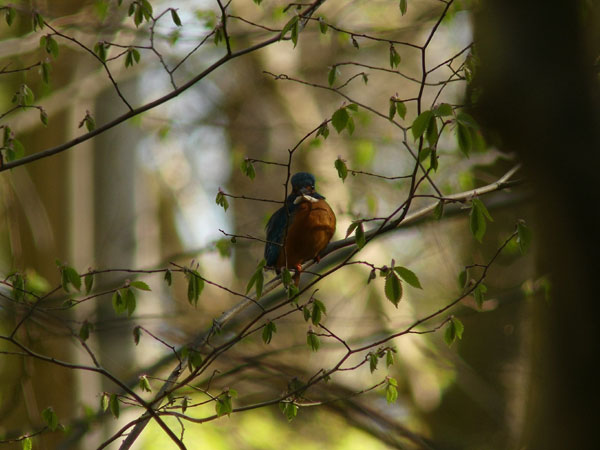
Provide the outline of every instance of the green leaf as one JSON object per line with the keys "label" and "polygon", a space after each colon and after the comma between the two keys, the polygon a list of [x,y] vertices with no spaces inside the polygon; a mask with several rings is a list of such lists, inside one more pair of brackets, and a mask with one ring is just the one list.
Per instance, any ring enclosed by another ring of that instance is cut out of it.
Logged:
{"label": "green leaf", "polygon": [[30,437],[27,437],[21,441],[21,444],[22,450],[31,450],[33,449],[33,445],[32,441]]}
{"label": "green leaf", "polygon": [[487,291],[487,287],[482,283],[478,284],[480,285],[477,285],[473,292],[473,295],[476,302],[480,310],[485,300],[485,295]]}
{"label": "green leaf", "polygon": [[118,419],[119,418],[120,410],[120,406],[118,398],[116,394],[111,394],[110,396],[109,403],[109,407],[111,412],[114,417]]}
{"label": "green leaf", "polygon": [[386,352],[386,367],[389,367],[393,365],[394,364],[394,360],[393,351],[389,349]]}
{"label": "green leaf", "polygon": [[448,323],[444,335],[444,339],[447,345],[451,346],[453,342],[457,339],[462,339],[463,332],[464,330],[464,326],[460,320],[454,317],[452,317]]}
{"label": "green leaf", "polygon": [[291,273],[287,268],[283,268],[281,274],[283,285],[287,287],[288,286],[290,285],[292,281],[292,277]]}
{"label": "green leaf", "polygon": [[290,36],[295,48],[297,44],[298,40],[298,34],[299,34],[298,30],[299,24],[297,20],[292,26],[291,29],[291,36]]}
{"label": "green leaf", "polygon": [[392,69],[400,64],[401,60],[400,56],[397,52],[393,44],[390,45],[389,55],[390,65]]}
{"label": "green leaf", "polygon": [[370,352],[368,355],[370,372],[372,373],[377,369],[378,361],[378,355],[375,353]]}
{"label": "green leaf", "polygon": [[302,308],[303,316],[306,323],[311,317],[311,313],[310,309],[306,306],[305,306]]}
{"label": "green leaf", "polygon": [[241,169],[243,173],[249,178],[252,180],[255,178],[256,174],[254,166],[252,162],[246,158],[242,161]]}
{"label": "green leaf", "polygon": [[132,315],[136,308],[136,300],[134,291],[130,288],[127,288],[122,295],[123,296],[126,307],[128,313],[128,317]]}
{"label": "green leaf", "polygon": [[50,66],[51,65],[46,62],[42,62],[40,66],[40,73],[42,77],[42,82],[43,80],[44,84],[48,84],[49,83],[50,71]]}
{"label": "green leaf", "polygon": [[280,402],[280,408],[285,416],[288,420],[288,421],[292,421],[297,415],[298,410],[298,406],[292,402]]}
{"label": "green leaf", "polygon": [[406,282],[410,285],[418,289],[422,289],[420,282],[416,274],[410,270],[401,266],[397,266],[393,268],[399,276]]}
{"label": "green leaf", "polygon": [[347,167],[345,161],[339,157],[335,160],[334,164],[334,168],[335,167],[338,173],[338,175],[344,182],[346,178],[348,174],[348,172]]}
{"label": "green leaf", "polygon": [[395,102],[394,97],[391,97],[389,103],[389,109],[388,116],[389,120],[393,120],[394,117],[396,113],[396,106]]}
{"label": "green leaf", "polygon": [[493,221],[489,213],[483,203],[479,199],[475,198],[472,201],[472,205],[470,215],[470,229],[474,237],[481,243],[486,231],[486,218],[491,221]]}
{"label": "green leaf", "polygon": [[220,417],[227,414],[228,416],[232,411],[232,398],[229,393],[225,393],[218,397],[216,402],[215,409],[217,416]]}
{"label": "green leaf", "polygon": [[120,291],[116,290],[113,294],[112,299],[113,308],[115,312],[115,313],[119,314],[125,311],[126,311],[127,307],[126,303],[122,296]]}
{"label": "green leaf", "polygon": [[397,381],[393,378],[389,378],[387,383],[385,392],[386,398],[387,403],[395,403],[398,397],[397,385]]}
{"label": "green leaf", "polygon": [[187,294],[189,303],[197,307],[197,303],[204,287],[204,280],[196,270],[189,270],[189,268],[186,272],[186,276],[188,279],[188,289]]}
{"label": "green leaf", "polygon": [[532,236],[532,232],[530,228],[526,226],[524,221],[520,220],[517,224],[517,243],[519,244],[519,248],[522,254],[526,253],[531,244]]}
{"label": "green leaf", "polygon": [[17,273],[12,276],[12,291],[14,300],[19,301],[24,299],[25,293],[24,289],[25,287],[25,283],[24,279],[22,275]]}
{"label": "green leaf", "polygon": [[437,117],[441,117],[448,116],[452,115],[453,113],[452,107],[450,105],[446,103],[442,103],[435,109],[434,113]]}
{"label": "green leaf", "polygon": [[320,126],[316,136],[318,137],[322,135],[325,140],[329,135],[329,128],[326,122]]}
{"label": "green leaf", "polygon": [[456,132],[457,139],[459,148],[464,155],[468,158],[472,145],[472,138],[469,129],[464,125],[460,123],[457,123]]}
{"label": "green leaf", "polygon": [[43,108],[41,109],[40,110],[40,120],[43,124],[45,126],[49,125],[48,124],[48,116],[45,110]]}
{"label": "green leaf", "polygon": [[46,409],[42,411],[42,417],[44,421],[50,430],[51,431],[55,431],[59,425],[58,418],[52,407],[47,407]]}
{"label": "green leaf", "polygon": [[181,27],[182,25],[181,19],[180,18],[176,10],[174,9],[170,9],[171,17],[173,22],[176,26]]}
{"label": "green leaf", "polygon": [[82,340],[85,341],[89,338],[91,328],[92,328],[91,324],[86,320],[85,320],[80,328],[79,335]]}
{"label": "green leaf", "polygon": [[95,54],[99,57],[102,62],[106,62],[107,54],[107,47],[105,43],[103,42],[97,42],[94,47],[93,49]]}
{"label": "green leaf", "polygon": [[134,341],[135,345],[138,345],[141,337],[141,328],[140,326],[136,326],[133,330]]}
{"label": "green leaf", "polygon": [[148,285],[148,284],[142,281],[137,280],[135,281],[130,282],[130,286],[140,290],[149,291],[151,291],[151,289]]}
{"label": "green leaf", "polygon": [[171,286],[172,282],[172,274],[171,270],[167,269],[165,272],[164,279],[168,286]]}
{"label": "green leaf", "polygon": [[151,392],[152,390],[149,382],[146,375],[143,375],[139,377],[139,385],[140,389],[144,392]]}
{"label": "green leaf", "polygon": [[62,269],[63,287],[67,293],[69,292],[68,285],[71,284],[75,289],[79,291],[81,287],[81,279],[79,275],[75,269],[69,266],[64,266]]}
{"label": "green leaf", "polygon": [[321,34],[326,34],[326,33],[328,29],[328,24],[325,22],[323,17],[319,17],[318,22],[319,20],[319,27]]}
{"label": "green leaf", "polygon": [[100,402],[101,404],[101,411],[103,411],[103,412],[107,410],[109,406],[109,395],[105,392],[103,393],[102,393]]}
{"label": "green leaf", "polygon": [[290,31],[296,24],[296,27],[299,19],[299,16],[295,15],[297,16],[292,17],[286,24],[282,30],[280,37],[280,39],[283,39],[289,30]]}
{"label": "green leaf", "polygon": [[444,207],[444,201],[442,200],[440,200],[436,206],[433,213],[433,216],[435,220],[439,220],[443,217]]}
{"label": "green leaf", "polygon": [[396,106],[397,114],[403,119],[405,119],[407,108],[404,102],[400,101],[396,101]]}
{"label": "green leaf", "polygon": [[263,329],[262,336],[263,341],[266,345],[270,343],[272,339],[273,333],[275,333],[277,330],[275,323],[271,321],[268,321],[265,325]]}
{"label": "green leaf", "polygon": [[336,110],[332,116],[331,121],[338,134],[342,132],[348,123],[350,117],[345,107],[343,107]]}
{"label": "green leaf", "polygon": [[246,295],[247,295],[255,284],[256,298],[259,299],[262,295],[264,280],[264,268],[266,264],[266,260],[262,259],[258,264],[256,270],[247,284]]}
{"label": "green leaf", "polygon": [[356,227],[355,236],[355,241],[358,248],[361,249],[366,245],[366,236],[364,230],[363,222],[361,220]]}
{"label": "green leaf", "polygon": [[427,127],[426,133],[426,137],[427,141],[431,147],[435,148],[437,144],[438,138],[438,129],[437,122],[435,116],[431,118]]}
{"label": "green leaf", "polygon": [[219,190],[215,199],[216,204],[223,207],[226,212],[228,210],[229,204],[223,192],[219,189]]}
{"label": "green leaf", "polygon": [[432,111],[428,110],[420,114],[414,121],[411,128],[412,133],[415,140],[419,139],[425,132],[428,128],[429,124],[433,117]]}
{"label": "green leaf", "polygon": [[320,341],[317,335],[312,331],[308,331],[307,336],[307,343],[311,349],[315,352],[319,349],[320,345]]}
{"label": "green leaf", "polygon": [[5,18],[6,22],[10,27],[14,21],[16,17],[16,11],[13,7],[9,6],[7,6],[5,12]]}
{"label": "green leaf", "polygon": [[313,303],[313,307],[311,317],[312,322],[315,326],[319,324],[321,320],[323,314],[327,313],[326,312],[326,308],[325,306],[320,300],[314,299]]}
{"label": "green leaf", "polygon": [[402,16],[403,16],[406,14],[407,10],[407,0],[400,0],[399,4],[399,8]]}
{"label": "green leaf", "polygon": [[360,222],[361,221],[353,221],[348,228],[346,232],[345,238],[348,238],[352,232],[356,229]]}
{"label": "green leaf", "polygon": [[394,271],[390,271],[386,276],[384,289],[387,299],[391,302],[397,307],[401,299],[403,292],[401,283],[399,278]]}
{"label": "green leaf", "polygon": [[361,75],[362,77],[362,79],[365,85],[369,84],[368,83],[368,74],[363,72]]}

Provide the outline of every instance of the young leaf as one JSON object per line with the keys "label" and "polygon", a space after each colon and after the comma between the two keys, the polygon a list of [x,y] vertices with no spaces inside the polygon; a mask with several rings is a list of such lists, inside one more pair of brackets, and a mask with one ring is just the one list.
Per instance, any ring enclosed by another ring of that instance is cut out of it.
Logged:
{"label": "young leaf", "polygon": [[31,450],[33,449],[33,445],[32,441],[30,437],[27,437],[21,441],[21,446],[22,450]]}
{"label": "young leaf", "polygon": [[216,204],[223,207],[226,212],[228,210],[229,204],[223,192],[219,189],[219,190],[215,199]]}
{"label": "young leaf", "polygon": [[419,139],[425,132],[428,128],[429,124],[433,117],[432,111],[428,110],[421,113],[414,121],[411,128],[412,133],[415,140]]}
{"label": "young leaf", "polygon": [[277,330],[275,323],[271,321],[268,321],[265,325],[263,329],[262,336],[262,338],[265,344],[269,344],[271,342],[273,333],[275,333]]}
{"label": "young leaf", "polygon": [[403,291],[401,283],[399,278],[394,271],[390,271],[386,276],[384,291],[387,298],[391,302],[397,307],[401,299]]}
{"label": "young leaf", "polygon": [[399,276],[406,282],[410,285],[418,289],[422,289],[420,282],[416,274],[410,270],[401,266],[397,266],[393,268]]}
{"label": "young leaf", "polygon": [[256,174],[254,166],[252,162],[246,158],[242,161],[241,169],[244,174],[249,178],[252,180],[255,178]]}
{"label": "young leaf", "polygon": [[14,21],[16,17],[16,12],[15,8],[12,7],[7,5],[5,13],[5,18],[6,22],[10,27]]}
{"label": "young leaf", "polygon": [[57,428],[59,424],[57,416],[52,407],[47,407],[46,409],[42,411],[42,417],[44,421],[50,430],[51,431],[55,431]]}
{"label": "young leaf", "polygon": [[388,117],[391,121],[393,119],[396,113],[396,103],[394,97],[391,97],[389,103],[389,110]]}
{"label": "young leaf", "polygon": [[232,411],[232,398],[227,391],[216,399],[217,401],[215,406],[215,410],[218,417],[220,417],[226,414],[229,415]]}
{"label": "young leaf", "polygon": [[389,367],[393,365],[394,364],[394,360],[393,351],[389,349],[386,352],[386,367]]}
{"label": "young leaf", "polygon": [[319,27],[320,31],[322,34],[326,34],[328,28],[328,24],[324,21],[323,17],[319,17],[318,22],[319,20]]}
{"label": "young leaf", "polygon": [[312,322],[315,326],[319,324],[321,320],[322,316],[322,314],[326,314],[326,309],[324,304],[320,301],[316,299],[314,299],[312,312],[311,317]]}
{"label": "young leaf", "polygon": [[452,107],[448,104],[446,103],[442,103],[435,109],[434,113],[437,117],[441,117],[448,116],[452,115],[453,113]]}
{"label": "young leaf", "polygon": [[391,44],[390,47],[389,54],[390,66],[392,69],[400,64],[401,60],[400,56],[397,52],[393,44]]}
{"label": "young leaf", "polygon": [[339,157],[335,160],[334,165],[338,173],[338,175],[344,182],[348,174],[347,167],[344,160]]}
{"label": "young leaf", "polygon": [[139,377],[139,385],[140,389],[144,392],[151,392],[152,390],[149,382],[146,375],[143,375]]}
{"label": "young leaf", "polygon": [[106,62],[107,54],[107,47],[105,43],[103,42],[97,42],[93,48],[94,52],[99,57],[102,62]]}
{"label": "young leaf", "polygon": [[436,145],[438,140],[438,130],[437,121],[434,115],[429,121],[429,123],[427,127],[426,133],[425,133],[427,141],[431,147],[435,148]]}
{"label": "young leaf", "polygon": [[170,9],[171,17],[173,22],[176,26],[181,27],[182,25],[181,19],[180,18],[176,10],[174,9]]}
{"label": "young leaf", "polygon": [[435,220],[439,220],[443,217],[444,205],[444,201],[442,200],[440,200],[436,206],[433,213],[433,216]]}
{"label": "young leaf", "polygon": [[474,298],[480,310],[485,300],[485,295],[487,291],[487,287],[482,283],[481,283],[474,289],[473,294]]}
{"label": "young leaf", "polygon": [[327,124],[328,123],[323,123],[319,128],[316,136],[318,137],[322,135],[325,140],[329,135],[329,128]]}
{"label": "young leaf", "polygon": [[345,107],[343,107],[336,110],[332,116],[331,122],[338,133],[341,133],[348,123],[350,117]]}
{"label": "young leaf", "polygon": [[526,253],[526,252],[530,246],[532,238],[532,233],[530,228],[526,226],[524,221],[520,220],[517,224],[517,243],[519,244],[519,248],[522,254]]}
{"label": "young leaf", "polygon": [[386,386],[386,392],[385,390],[386,397],[386,401],[389,403],[395,403],[398,397],[397,385],[397,381],[393,378],[389,378],[387,383]]}
{"label": "young leaf", "polygon": [[109,402],[109,406],[110,410],[114,417],[118,419],[119,418],[120,410],[120,406],[118,398],[116,394],[111,394],[110,397]]}
{"label": "young leaf", "polygon": [[138,345],[141,337],[141,328],[140,326],[136,326],[133,330],[134,340],[135,345]]}
{"label": "young leaf", "polygon": [[485,215],[481,207],[483,204],[478,200],[477,202],[473,201],[470,213],[470,229],[474,237],[481,243],[486,231],[486,224]]}
{"label": "young leaf", "polygon": [[281,402],[280,404],[280,408],[285,416],[288,420],[289,421],[293,420],[297,415],[298,410],[298,406],[292,402]]}
{"label": "young leaf", "polygon": [[188,279],[188,289],[187,293],[188,297],[188,301],[196,306],[199,298],[201,294],[204,287],[204,280],[196,270],[189,270],[186,272],[186,276]]}
{"label": "young leaf", "polygon": [[406,14],[407,10],[407,0],[400,0],[399,4],[399,8],[402,16],[403,16]]}
{"label": "young leaf", "polygon": [[401,101],[396,101],[396,106],[397,114],[403,119],[405,119],[406,114],[407,110],[405,103]]}
{"label": "young leaf", "polygon": [[366,245],[366,238],[362,221],[360,221],[357,226],[356,228],[355,235],[355,241],[358,248],[361,249]]}
{"label": "young leaf", "polygon": [[172,282],[172,274],[171,270],[167,269],[165,272],[164,279],[168,286],[171,286]]}
{"label": "young leaf", "polygon": [[457,123],[456,132],[457,139],[459,148],[464,155],[468,158],[472,145],[472,138],[469,129],[461,123]]}
{"label": "young leaf", "polygon": [[136,300],[134,291],[130,288],[127,288],[122,295],[125,303],[128,314],[128,317],[132,315],[136,308]]}
{"label": "young leaf", "polygon": [[454,317],[452,317],[449,322],[444,334],[444,339],[447,345],[451,346],[453,342],[457,339],[462,339],[462,335],[464,330],[464,326],[460,320]]}
{"label": "young leaf", "polygon": [[290,31],[296,24],[296,27],[299,19],[299,16],[295,15],[297,16],[292,17],[286,24],[282,30],[280,37],[280,39],[283,39],[289,30]]}
{"label": "young leaf", "polygon": [[256,295],[257,300],[261,297],[263,288],[264,280],[264,272],[263,270],[266,264],[266,262],[263,258],[259,263],[254,273],[249,281],[247,285],[246,294],[248,294],[251,288],[255,285]]}
{"label": "young leaf", "polygon": [[82,340],[85,341],[89,338],[90,330],[92,327],[90,323],[86,320],[85,320],[80,328],[79,335]]}
{"label": "young leaf", "polygon": [[149,291],[151,291],[151,289],[148,285],[148,284],[142,281],[137,280],[135,281],[130,282],[130,286],[140,290]]}
{"label": "young leaf", "polygon": [[372,373],[377,369],[378,361],[378,357],[377,353],[374,353],[370,352],[368,356],[369,360],[369,364],[370,372]]}
{"label": "young leaf", "polygon": [[320,341],[317,335],[312,331],[308,331],[307,336],[307,343],[311,349],[315,352],[319,349],[320,345]]}

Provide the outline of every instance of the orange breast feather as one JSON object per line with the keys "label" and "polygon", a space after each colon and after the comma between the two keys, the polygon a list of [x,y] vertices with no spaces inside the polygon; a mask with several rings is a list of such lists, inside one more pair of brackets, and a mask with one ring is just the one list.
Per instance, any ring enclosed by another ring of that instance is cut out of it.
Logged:
{"label": "orange breast feather", "polygon": [[320,200],[316,202],[304,201],[299,204],[294,214],[292,222],[288,230],[287,237],[285,243],[285,251],[280,251],[277,263],[277,267],[283,267],[294,268],[307,261],[316,258],[321,251],[326,247],[335,231],[336,223],[336,217],[332,210],[325,200]]}

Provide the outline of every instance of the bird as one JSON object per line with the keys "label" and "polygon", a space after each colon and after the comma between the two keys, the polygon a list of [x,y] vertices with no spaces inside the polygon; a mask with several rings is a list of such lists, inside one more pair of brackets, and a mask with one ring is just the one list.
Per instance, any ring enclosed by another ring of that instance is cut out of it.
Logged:
{"label": "bird", "polygon": [[331,239],[336,229],[336,216],[324,197],[315,190],[315,177],[309,172],[298,172],[291,177],[292,191],[288,196],[284,205],[272,214],[266,226],[266,242],[264,256],[267,268],[274,268],[278,274],[282,268],[295,269],[294,282],[298,286],[302,263],[312,259],[320,261],[319,254],[327,245]]}

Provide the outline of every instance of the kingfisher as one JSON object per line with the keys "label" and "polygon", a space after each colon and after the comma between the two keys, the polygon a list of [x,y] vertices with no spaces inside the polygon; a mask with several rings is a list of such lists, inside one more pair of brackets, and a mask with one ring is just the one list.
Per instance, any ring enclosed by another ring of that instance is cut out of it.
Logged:
{"label": "kingfisher", "polygon": [[284,205],[271,216],[266,226],[266,241],[264,255],[267,267],[274,268],[279,273],[283,267],[297,269],[294,278],[295,284],[298,285],[302,263],[312,259],[319,261],[319,254],[327,245],[335,232],[336,224],[336,216],[322,195],[315,190],[315,178],[311,173],[300,172],[293,175],[291,179],[292,191],[287,198]]}

